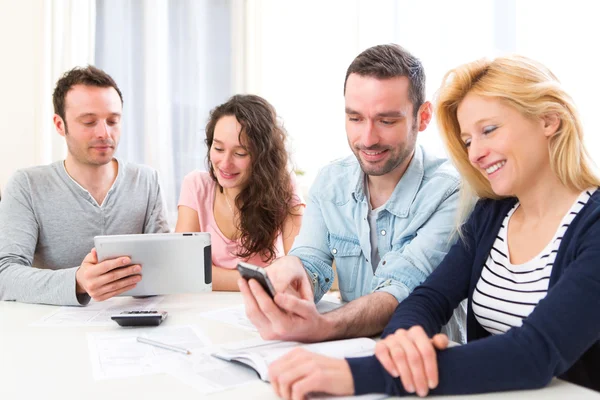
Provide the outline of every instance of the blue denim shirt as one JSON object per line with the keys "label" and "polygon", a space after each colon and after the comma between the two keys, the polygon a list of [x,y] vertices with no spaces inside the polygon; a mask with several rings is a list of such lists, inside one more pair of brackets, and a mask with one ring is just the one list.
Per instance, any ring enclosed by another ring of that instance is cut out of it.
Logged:
{"label": "blue denim shirt", "polygon": [[[332,264],[335,259],[340,293],[345,302],[375,292],[388,292],[401,302],[439,265],[451,246],[450,238],[455,222],[460,181],[458,173],[449,162],[426,153],[421,147],[417,146],[412,160],[391,196],[377,216],[377,243],[380,260],[374,274],[371,262],[370,226],[368,221],[369,201],[365,193],[365,177],[354,155],[330,164],[320,171],[309,193],[300,233],[296,238],[290,254],[299,257],[313,280],[315,303],[330,289],[334,279]],[[454,340],[462,341],[461,337],[452,334]]]}

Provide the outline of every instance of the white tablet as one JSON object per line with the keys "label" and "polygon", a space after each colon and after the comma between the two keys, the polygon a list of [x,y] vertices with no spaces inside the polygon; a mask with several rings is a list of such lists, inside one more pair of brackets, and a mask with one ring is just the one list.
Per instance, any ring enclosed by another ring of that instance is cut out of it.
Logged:
{"label": "white tablet", "polygon": [[95,236],[94,241],[99,261],[125,256],[129,256],[134,264],[140,264],[142,268],[142,279],[134,289],[120,294],[124,296],[140,296],[170,294],[207,292],[212,290],[212,271],[211,242],[209,233],[166,233],[164,234],[146,234]]}

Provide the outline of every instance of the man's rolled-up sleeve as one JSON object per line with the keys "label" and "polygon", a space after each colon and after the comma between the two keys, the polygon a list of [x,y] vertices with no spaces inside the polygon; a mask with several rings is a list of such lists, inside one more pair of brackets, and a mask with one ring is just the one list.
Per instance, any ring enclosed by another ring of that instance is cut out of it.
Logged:
{"label": "man's rolled-up sleeve", "polygon": [[328,245],[328,230],[323,215],[318,194],[324,177],[320,176],[315,181],[311,189],[307,198],[305,211],[303,217],[301,229],[289,254],[298,257],[301,261],[311,280],[313,286],[314,300],[316,304],[322,297],[332,286],[334,279],[334,274],[332,266],[333,262],[333,256],[330,251]]}

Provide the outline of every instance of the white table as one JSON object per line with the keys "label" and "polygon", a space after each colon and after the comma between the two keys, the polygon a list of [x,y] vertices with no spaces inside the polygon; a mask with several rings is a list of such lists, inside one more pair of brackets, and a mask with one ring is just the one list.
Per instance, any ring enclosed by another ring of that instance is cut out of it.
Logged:
{"label": "white table", "polygon": [[[199,392],[168,375],[152,375],[132,378],[98,381],[93,379],[86,334],[90,332],[115,331],[121,329],[116,325],[109,327],[52,327],[30,326],[34,322],[52,312],[57,307],[7,302],[0,302],[0,399],[50,399],[65,400],[69,399],[86,400],[98,399],[107,400],[125,399],[130,400],[139,398],[144,400],[197,399],[203,396]],[[198,314],[202,312],[238,305],[242,302],[239,293],[216,292],[197,295],[167,296],[159,308],[169,311],[169,317],[161,326],[200,324],[215,344],[233,342],[258,337],[256,333],[235,328],[230,325],[202,318]],[[600,399],[600,394],[556,379],[550,386],[541,390],[469,396],[453,396],[452,399],[464,398],[473,399],[542,399],[546,400],[571,398],[584,399]],[[255,383],[207,396],[211,399],[277,399],[269,385],[257,379]]]}

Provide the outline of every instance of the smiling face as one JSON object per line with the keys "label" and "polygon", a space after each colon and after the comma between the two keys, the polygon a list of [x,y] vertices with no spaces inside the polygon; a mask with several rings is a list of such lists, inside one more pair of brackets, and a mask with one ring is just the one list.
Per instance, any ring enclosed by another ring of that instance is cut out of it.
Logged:
{"label": "smiling face", "polygon": [[541,118],[528,118],[513,107],[498,99],[483,97],[470,92],[460,103],[457,110],[457,117],[461,132],[461,138],[468,150],[470,164],[489,180],[493,191],[500,196],[513,196],[522,193],[550,169],[548,138],[555,133],[558,125]]}
{"label": "smiling face", "polygon": [[210,159],[214,173],[219,183],[223,188],[230,189],[243,189],[249,178],[251,171],[251,157],[246,147],[240,141],[240,134],[242,127],[234,116],[229,115],[220,118],[215,125],[213,141],[210,150]]}
{"label": "smiling face", "polygon": [[79,84],[72,87],[65,96],[65,121],[59,116],[55,114],[54,119],[55,126],[60,135],[65,137],[70,157],[79,164],[99,166],[111,162],[119,142],[121,133],[121,122],[122,102],[116,90],[111,87],[98,87]]}
{"label": "smiling face", "polygon": [[409,162],[414,150],[418,131],[424,129],[429,121],[422,121],[421,116],[414,118],[413,105],[409,98],[409,80],[406,76],[387,79],[378,79],[373,77],[351,74],[348,78],[346,85],[345,99],[346,115],[346,129],[348,142],[351,148],[359,162],[364,173],[371,176],[382,176],[390,173],[400,166]]}

